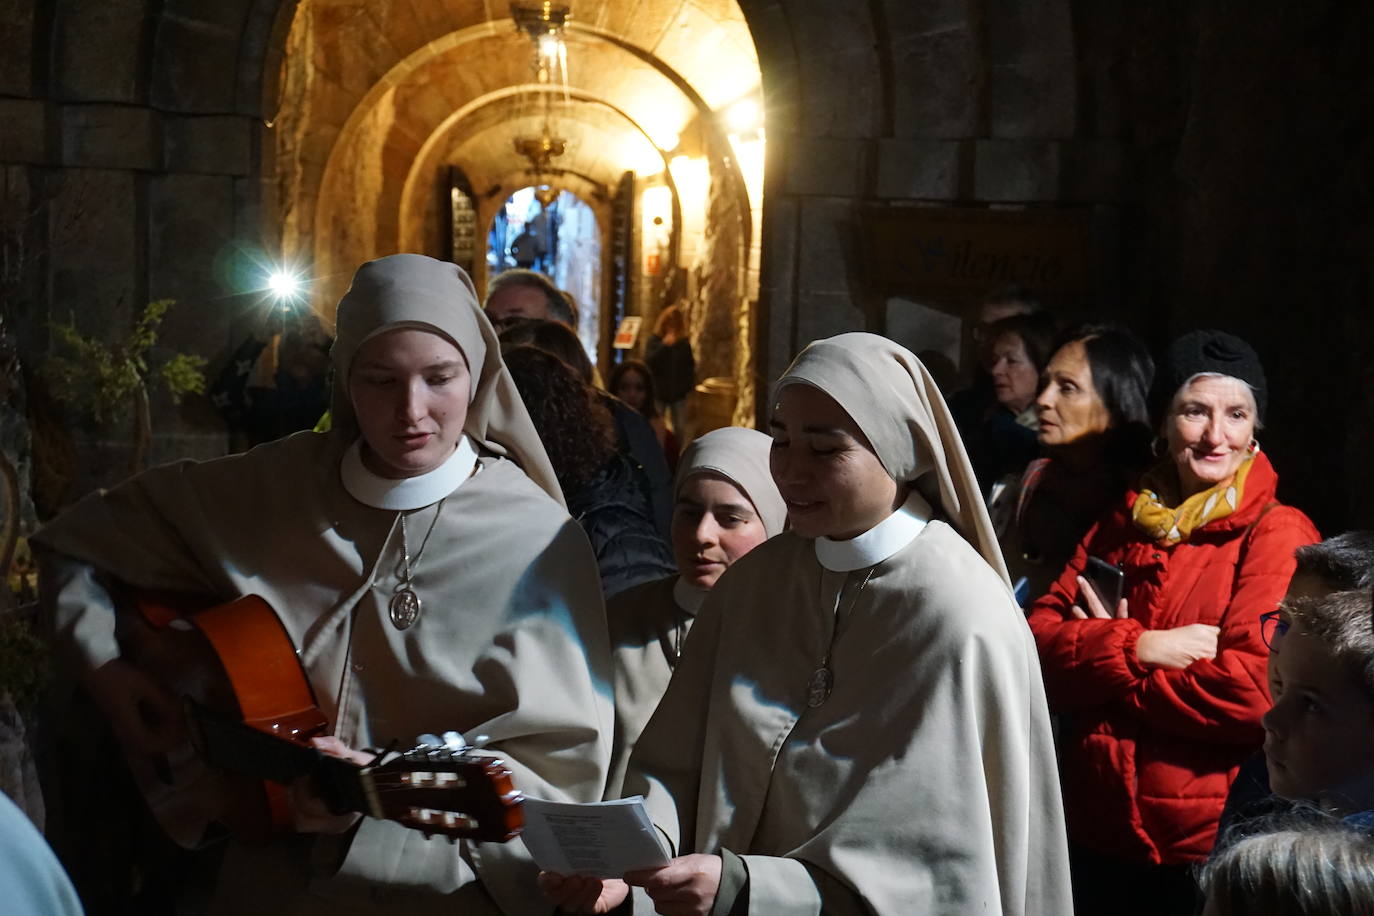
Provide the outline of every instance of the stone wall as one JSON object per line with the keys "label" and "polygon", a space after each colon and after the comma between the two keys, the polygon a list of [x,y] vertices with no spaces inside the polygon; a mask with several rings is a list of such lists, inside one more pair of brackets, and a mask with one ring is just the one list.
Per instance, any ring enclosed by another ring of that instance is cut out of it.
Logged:
{"label": "stone wall", "polygon": [[[1240,332],[1257,346],[1273,378],[1270,417],[1261,438],[1285,478],[1281,496],[1308,509],[1324,530],[1374,524],[1374,498],[1357,481],[1374,440],[1373,311],[1371,304],[1371,76],[1357,63],[1374,30],[1374,7],[1334,2],[1280,4],[1272,11],[1224,2],[1146,4],[1076,0],[906,3],[873,1],[845,7],[792,0],[744,0],[763,69],[769,139],[756,383],[767,384],[808,340],[849,329],[885,330],[884,294],[865,283],[859,213],[865,204],[1086,208],[1091,212],[1102,260],[1091,317],[1125,321],[1158,347],[1188,328],[1213,325]],[[941,303],[956,314],[973,302]]]}
{"label": "stone wall", "polygon": [[[239,0],[206,4],[187,0],[48,3],[6,0],[0,3],[0,37],[6,48],[0,67],[0,161],[6,181],[6,226],[22,221],[36,256],[4,306],[17,320],[27,367],[39,366],[49,344],[48,322],[73,320],[82,331],[110,337],[126,327],[149,299],[174,297],[179,303],[164,323],[164,345],[205,355],[216,370],[251,315],[252,297],[241,295],[252,281],[228,268],[237,252],[260,245],[264,177],[262,93],[265,60],[280,4]],[[77,412],[52,405],[76,455],[67,489],[45,493],[45,508],[119,475],[128,445],[124,427],[94,428]],[[178,408],[155,399],[153,459],[223,454],[228,444],[222,423],[202,400]],[[9,206],[16,197],[28,202],[23,212]],[[42,385],[30,371],[30,385]]]}

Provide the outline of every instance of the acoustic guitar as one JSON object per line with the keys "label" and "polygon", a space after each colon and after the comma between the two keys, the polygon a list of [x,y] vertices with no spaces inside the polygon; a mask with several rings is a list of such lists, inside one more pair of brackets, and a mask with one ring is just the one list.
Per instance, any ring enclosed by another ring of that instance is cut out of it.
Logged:
{"label": "acoustic guitar", "polygon": [[512,774],[499,758],[437,742],[379,758],[367,767],[324,754],[309,745],[310,739],[327,734],[328,726],[284,625],[264,599],[249,595],[215,607],[178,595],[130,592],[122,596],[116,624],[123,657],[184,703],[184,721],[157,724],[154,711],[139,709],[152,726],[177,737],[168,752],[149,756],[125,747],[125,757],[154,818],[176,844],[194,849],[225,829],[241,840],[260,843],[293,828],[286,786],[306,775],[334,814],[353,812],[397,822],[432,836],[506,842],[519,834],[523,823],[522,796],[513,785]]}

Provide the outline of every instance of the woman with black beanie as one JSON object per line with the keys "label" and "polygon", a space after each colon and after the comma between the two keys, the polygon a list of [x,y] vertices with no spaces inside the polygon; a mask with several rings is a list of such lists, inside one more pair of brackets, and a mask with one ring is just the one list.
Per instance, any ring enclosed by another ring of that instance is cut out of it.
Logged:
{"label": "woman with black beanie", "polygon": [[1264,740],[1259,718],[1269,705],[1259,617],[1280,602],[1295,567],[1295,549],[1319,538],[1304,513],[1276,502],[1277,475],[1255,437],[1267,400],[1267,380],[1256,353],[1243,340],[1221,331],[1193,331],[1171,343],[1156,375],[1156,461],[1111,513],[1090,530],[1049,592],[1032,605],[1029,621],[1038,646],[1051,709],[1061,716],[1060,754],[1077,913],[1152,914],[1193,912],[1198,898],[1192,867],[1208,857],[1230,780],[1239,764]]}

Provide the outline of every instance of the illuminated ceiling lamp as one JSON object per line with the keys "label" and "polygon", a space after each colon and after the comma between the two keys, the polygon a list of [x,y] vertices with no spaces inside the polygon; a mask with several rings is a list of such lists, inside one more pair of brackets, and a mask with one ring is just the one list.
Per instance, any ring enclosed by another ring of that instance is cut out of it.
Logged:
{"label": "illuminated ceiling lamp", "polygon": [[[571,13],[568,6],[555,6],[550,0],[539,3],[511,3],[511,15],[518,29],[527,35],[533,46],[532,71],[537,85],[549,88],[556,77],[562,85],[565,102],[569,98],[567,78],[567,55],[564,32]],[[567,144],[564,138],[554,136],[551,127],[551,91],[543,89],[538,93],[542,122],[540,135],[536,137],[517,137],[514,142],[515,151],[529,161],[535,177],[535,197],[545,209],[557,198],[560,190],[545,179],[553,160],[564,154]]]}

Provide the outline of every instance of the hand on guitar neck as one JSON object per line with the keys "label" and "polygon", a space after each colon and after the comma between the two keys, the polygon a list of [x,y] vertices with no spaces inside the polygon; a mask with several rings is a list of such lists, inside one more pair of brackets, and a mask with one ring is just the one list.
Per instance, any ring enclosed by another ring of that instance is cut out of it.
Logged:
{"label": "hand on guitar neck", "polygon": [[[300,833],[312,833],[335,834],[347,832],[363,816],[356,812],[333,814],[309,775],[296,780],[291,784],[288,795],[292,810],[294,829]],[[352,749],[334,737],[311,738],[310,745],[322,753],[361,766],[371,764],[376,756]]]}

